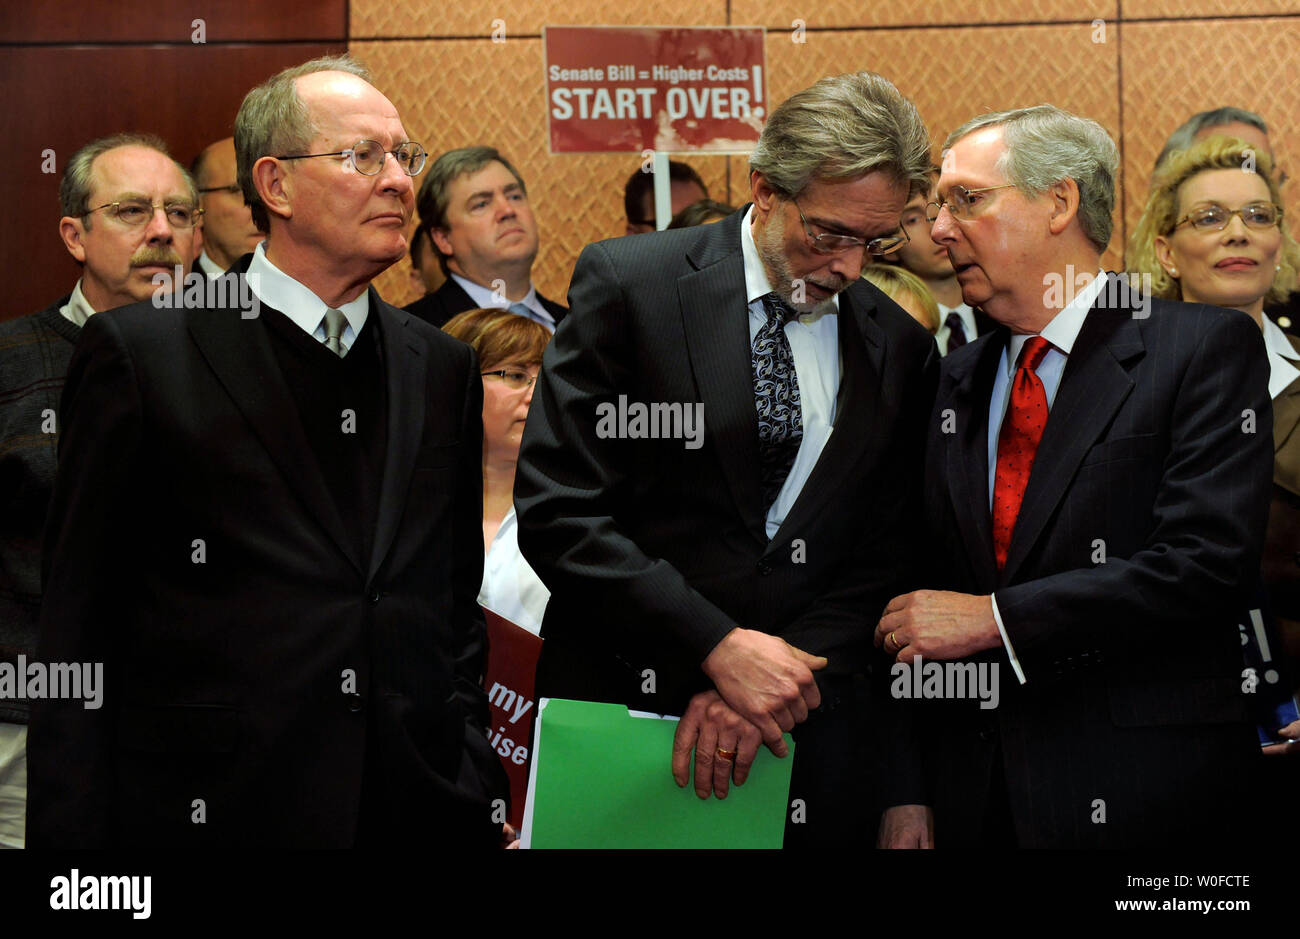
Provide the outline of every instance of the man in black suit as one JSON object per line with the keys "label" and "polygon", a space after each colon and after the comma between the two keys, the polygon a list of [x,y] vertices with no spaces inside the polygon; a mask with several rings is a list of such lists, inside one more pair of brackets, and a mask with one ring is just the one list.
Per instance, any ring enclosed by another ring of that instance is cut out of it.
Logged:
{"label": "man in black suit", "polygon": [[[515,491],[522,551],[550,589],[537,682],[538,694],[623,703],[644,710],[683,715],[671,763],[681,786],[695,750],[695,790],[704,799],[744,780],[761,741],[783,756],[782,731],[793,731],[798,746],[790,799],[804,803],[787,825],[786,845],[841,840],[845,824],[871,818],[868,680],[871,624],[898,583],[910,582],[923,430],[937,375],[937,353],[925,330],[859,275],[864,262],[898,244],[900,212],[911,190],[925,186],[929,138],[916,110],[887,80],[866,72],[826,79],[787,100],[771,114],[750,163],[753,204],[715,225],[620,238],[587,247],[578,262],[570,294],[573,312],[547,351],[522,446]],[[667,416],[652,428],[633,414],[651,406]]]}
{"label": "man in black suit", "polygon": [[[935,589],[893,599],[876,629],[876,642],[908,667],[990,670],[998,691],[995,708],[964,696],[954,681],[942,680],[910,711],[923,752],[907,778],[924,770],[929,790],[908,801],[932,801],[935,844],[1049,847],[1210,845],[1250,832],[1246,815],[1259,748],[1247,720],[1236,619],[1257,575],[1270,494],[1272,424],[1264,346],[1254,322],[1236,311],[1154,300],[1098,268],[1111,234],[1117,151],[1101,126],[1047,105],[978,117],[953,133],[945,144],[932,237],[947,248],[966,300],[999,320],[1001,328],[945,358],[927,445],[926,515]],[[925,813],[913,806],[892,810],[885,843],[914,845],[925,840]],[[918,685],[904,673],[899,692]]]}
{"label": "man in black suit", "polygon": [[202,224],[203,248],[194,264],[194,270],[214,279],[234,268],[239,259],[252,252],[265,236],[254,224],[250,210],[236,180],[236,159],[233,136],[213,142],[202,150],[192,163],[190,171],[198,188],[203,209]]}
{"label": "man in black suit", "polygon": [[531,273],[539,245],[538,226],[530,204],[525,184],[516,169],[494,147],[476,146],[444,152],[430,167],[420,189],[418,204],[421,231],[428,232],[447,280],[439,289],[406,306],[406,310],[440,327],[458,313],[477,308],[503,308],[541,323],[553,331],[568,309],[540,295],[532,283]]}
{"label": "man in black suit", "polygon": [[485,739],[484,625],[475,600],[481,577],[481,379],[471,350],[381,300],[368,283],[402,255],[423,149],[409,142],[395,109],[350,58],[319,59],[281,73],[247,95],[236,122],[240,185],[270,236],[254,253],[246,276],[228,275],[199,307],[160,311],[147,302],[90,319],[73,359],[64,400],[60,464],[45,545],[46,593],[38,652],[45,662],[103,662],[102,706],[92,710],[66,699],[36,702],[31,730],[29,844],[42,847],[154,844],[325,847],[403,843],[494,844],[493,801],[505,792],[500,766]]}

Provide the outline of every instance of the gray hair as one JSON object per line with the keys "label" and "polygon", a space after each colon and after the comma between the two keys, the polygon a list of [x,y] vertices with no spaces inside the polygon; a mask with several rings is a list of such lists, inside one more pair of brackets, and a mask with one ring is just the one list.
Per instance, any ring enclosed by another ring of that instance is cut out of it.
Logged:
{"label": "gray hair", "polygon": [[760,171],[775,190],[786,198],[797,198],[813,179],[852,179],[876,171],[885,172],[906,183],[912,192],[929,190],[930,138],[917,110],[885,77],[866,71],[828,77],[786,99],[770,115],[749,161],[750,169]]}
{"label": "gray hair", "polygon": [[526,195],[526,185],[516,168],[495,148],[481,145],[450,150],[440,155],[427,170],[417,197],[417,208],[420,220],[420,228],[430,233],[430,242],[437,254],[444,273],[449,273],[446,258],[433,240],[432,230],[446,228],[446,214],[450,199],[450,185],[463,175],[476,173],[493,162],[499,162],[508,170]]}
{"label": "gray hair", "polygon": [[309,146],[317,130],[310,113],[297,93],[296,80],[304,75],[329,71],[345,72],[370,82],[370,72],[364,65],[347,55],[320,57],[281,71],[248,93],[242,103],[235,121],[234,136],[237,165],[237,181],[257,227],[262,231],[269,231],[269,217],[253,183],[252,169],[257,160],[265,156],[287,155]]}
{"label": "gray hair", "polygon": [[1238,123],[1254,127],[1267,135],[1268,127],[1262,117],[1250,111],[1229,106],[1196,113],[1173,132],[1155,160],[1153,171],[1159,169],[1173,151],[1188,149],[1193,146],[1198,135],[1208,129]]}
{"label": "gray hair", "polygon": [[987,127],[1002,126],[1005,151],[997,162],[997,168],[1007,180],[1027,195],[1041,195],[1062,179],[1073,179],[1079,188],[1080,198],[1078,215],[1083,232],[1100,253],[1105,251],[1112,235],[1118,150],[1110,135],[1097,122],[1045,104],[1027,108],[985,114],[968,121],[949,135],[942,147],[945,151],[962,138]]}
{"label": "gray hair", "polygon": [[87,215],[92,185],[93,162],[100,156],[114,149],[131,146],[153,149],[172,160],[189,189],[191,202],[198,206],[197,188],[190,173],[180,164],[173,159],[165,142],[155,134],[132,132],[125,132],[97,139],[79,149],[68,162],[60,182],[59,193],[60,204],[63,216],[78,218],[84,217],[85,228],[91,228],[91,217]]}

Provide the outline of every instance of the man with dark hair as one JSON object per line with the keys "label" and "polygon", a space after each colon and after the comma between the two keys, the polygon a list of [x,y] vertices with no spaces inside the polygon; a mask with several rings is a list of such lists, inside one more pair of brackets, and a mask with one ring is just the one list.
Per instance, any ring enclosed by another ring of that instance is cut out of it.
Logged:
{"label": "man with dark hair", "polygon": [[[927,434],[925,527],[932,589],[898,595],[877,624],[875,642],[896,659],[900,690],[931,688],[912,708],[920,756],[907,778],[924,768],[936,847],[1211,847],[1251,835],[1248,807],[1259,749],[1247,712],[1236,618],[1256,584],[1271,491],[1272,423],[1264,343],[1259,328],[1241,312],[1156,299],[1099,270],[1112,228],[1118,148],[1097,122],[1044,105],[977,117],[951,133],[945,144],[937,200],[929,206],[933,240],[946,246],[967,303],[982,307],[1001,327],[945,357]],[[923,814],[900,810],[886,844],[916,845],[928,837]],[[976,678],[997,695],[992,705],[967,691]]]}
{"label": "man with dark hair", "polygon": [[193,266],[195,270],[213,278],[218,277],[235,266],[240,259],[254,250],[265,237],[255,226],[236,179],[236,157],[233,137],[227,137],[210,144],[195,157],[190,169],[199,193],[203,212],[202,225],[203,249]]}
{"label": "man with dark hair", "polygon": [[1271,159],[1274,155],[1268,136],[1268,126],[1262,117],[1253,112],[1230,106],[1225,106],[1194,114],[1171,134],[1155,161],[1153,169],[1159,169],[1171,153],[1188,148],[1198,141],[1212,135],[1222,135],[1238,138],[1268,154]]}
{"label": "man with dark hair", "polygon": [[247,94],[236,120],[237,175],[247,201],[268,231],[244,273],[203,282],[209,299],[162,314],[141,303],[89,321],[71,363],[61,418],[64,425],[43,561],[46,589],[38,651],[42,662],[101,662],[105,686],[95,709],[74,700],[43,700],[33,704],[28,831],[32,847],[166,845],[197,847],[495,846],[494,800],[505,796],[504,773],[485,736],[485,626],[476,598],[481,583],[481,377],[471,349],[381,300],[369,283],[403,255],[425,150],[408,138],[395,107],[348,57],[327,57],[285,70]]}
{"label": "man with dark hair", "polygon": [[494,147],[476,146],[447,151],[430,166],[417,198],[421,230],[427,232],[447,279],[443,286],[405,308],[439,328],[453,316],[474,308],[501,308],[537,321],[553,331],[568,309],[540,295],[531,281],[531,271],[539,248],[538,229],[523,179],[518,172]]}
{"label": "man with dark hair", "polygon": [[[656,231],[657,225],[654,192],[654,173],[639,169],[627,179],[624,190],[624,205],[626,221],[626,235]],[[698,172],[687,163],[669,160],[669,168],[671,203],[671,213],[675,215],[691,204],[709,198],[708,190]]]}
{"label": "man with dark hair", "polygon": [[[0,663],[15,668],[35,651],[39,609],[42,595],[39,548],[55,478],[58,431],[57,408],[70,361],[85,322],[104,311],[153,296],[158,272],[173,278],[177,264],[184,270],[192,256],[196,217],[194,187],[187,173],[171,158],[162,140],[148,134],[122,134],[94,141],[75,153],[66,165],[59,193],[64,214],[58,226],[66,247],[83,269],[72,291],[41,312],[0,324],[0,535]],[[29,701],[8,696],[0,685],[0,848],[23,846],[26,787],[25,756]]]}
{"label": "man with dark hair", "polygon": [[415,292],[421,296],[435,292],[447,281],[447,275],[442,267],[440,255],[432,245],[429,233],[421,227],[417,226],[411,235],[409,252],[410,270],[410,285]]}
{"label": "man with dark hair", "polygon": [[[868,730],[876,709],[868,702],[871,617],[915,574],[911,535],[917,516],[922,439],[939,362],[927,331],[859,275],[866,259],[891,251],[903,237],[898,217],[911,191],[926,185],[930,140],[915,108],[886,79],[866,72],[827,78],[774,109],[750,160],[753,203],[716,224],[599,242],[584,249],[573,277],[571,317],[546,352],[520,454],[515,493],[521,550],[553,593],[544,618],[538,694],[626,704],[637,709],[683,715],[670,761],[679,785],[686,785],[693,751],[696,793],[703,799],[743,782],[762,742],[784,757],[783,732],[793,731],[798,747],[789,797],[802,800],[808,813],[787,826],[786,845],[843,843],[846,823],[874,822],[873,799],[892,800],[892,779],[871,769],[879,754]],[[610,411],[637,407],[681,415],[652,434],[619,431]]]}

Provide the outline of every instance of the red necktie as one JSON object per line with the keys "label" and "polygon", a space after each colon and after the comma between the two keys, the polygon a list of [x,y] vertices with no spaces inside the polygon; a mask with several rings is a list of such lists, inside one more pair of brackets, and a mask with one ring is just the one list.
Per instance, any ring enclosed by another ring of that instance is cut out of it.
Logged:
{"label": "red necktie", "polygon": [[1052,345],[1046,340],[1035,335],[1027,341],[1021,351],[1018,366],[1011,389],[1009,406],[999,434],[993,496],[992,523],[996,562],[999,572],[1005,567],[1010,541],[1041,438],[1048,418],[1048,406],[1044,386],[1035,371]]}

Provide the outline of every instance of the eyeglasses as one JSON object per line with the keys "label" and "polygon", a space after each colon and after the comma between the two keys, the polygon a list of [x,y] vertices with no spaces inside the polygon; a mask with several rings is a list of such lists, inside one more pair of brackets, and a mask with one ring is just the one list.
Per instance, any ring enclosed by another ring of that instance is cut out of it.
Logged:
{"label": "eyeglasses", "polygon": [[1239,215],[1248,229],[1265,230],[1278,225],[1283,214],[1282,208],[1271,203],[1253,203],[1232,211],[1220,205],[1210,205],[1193,211],[1175,223],[1171,231],[1189,222],[1197,231],[1208,232],[1225,230],[1234,215]]}
{"label": "eyeglasses", "polygon": [[969,220],[973,215],[975,207],[984,200],[975,197],[983,193],[1008,188],[1012,188],[1015,184],[1006,184],[997,186],[969,189],[962,186],[952,186],[946,199],[941,198],[936,202],[929,202],[926,206],[926,220],[933,224],[942,210],[946,206],[954,217],[960,220]]}
{"label": "eyeglasses", "polygon": [[386,151],[380,143],[372,140],[360,140],[353,148],[329,153],[278,156],[276,159],[291,160],[335,156],[347,156],[355,170],[363,175],[372,176],[379,174],[383,167],[386,155],[390,153],[394,156],[402,170],[409,176],[416,176],[423,170],[427,159],[427,153],[419,143],[407,142],[400,144],[393,151]]}
{"label": "eyeglasses", "polygon": [[865,246],[867,252],[876,257],[882,256],[895,250],[911,239],[901,227],[898,235],[878,237],[869,241],[855,236],[827,233],[817,234],[813,232],[796,201],[792,198],[807,236],[811,240],[813,251],[823,254],[837,253],[852,248]]}
{"label": "eyeglasses", "polygon": [[500,378],[511,390],[521,391],[529,387],[537,380],[537,376],[530,375],[523,370],[506,368],[496,370],[481,372],[482,377],[493,376]]}
{"label": "eyeglasses", "polygon": [[232,194],[237,194],[241,192],[241,187],[236,183],[223,186],[200,188],[197,190],[200,194],[204,194],[216,192],[228,192]]}
{"label": "eyeglasses", "polygon": [[140,227],[151,221],[157,208],[163,209],[168,222],[173,228],[184,229],[193,227],[203,214],[203,210],[186,203],[177,203],[155,204],[142,199],[108,203],[88,210],[82,214],[82,218],[102,209],[109,209],[111,214],[119,221],[131,227]]}

